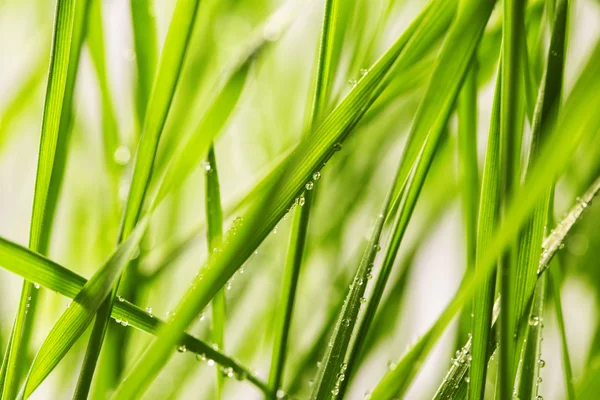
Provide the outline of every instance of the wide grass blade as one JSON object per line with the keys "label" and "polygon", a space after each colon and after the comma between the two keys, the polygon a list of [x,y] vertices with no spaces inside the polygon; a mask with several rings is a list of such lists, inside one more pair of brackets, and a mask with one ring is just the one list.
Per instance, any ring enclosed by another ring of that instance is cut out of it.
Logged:
{"label": "wide grass blade", "polygon": [[[29,247],[36,252],[40,249],[43,231],[46,225],[52,223],[45,216],[47,202],[60,132],[60,127],[67,82],[76,4],[75,0],[60,0],[57,2],[46,93],[39,152],[29,239]],[[35,308],[35,301],[33,297],[38,295],[32,282],[24,281],[17,315],[11,335],[11,346],[5,355],[7,358],[2,398],[15,398],[21,376],[23,357],[28,350],[34,312],[27,312],[31,301]]]}
{"label": "wide grass blade", "polygon": [[148,220],[144,219],[126,241],[122,243],[109,259],[83,287],[70,304],[49,333],[37,354],[28,375],[24,389],[24,394],[27,399],[39,385],[51,372],[85,331],[91,322],[97,310],[109,294],[116,281],[134,253],[143,235]]}

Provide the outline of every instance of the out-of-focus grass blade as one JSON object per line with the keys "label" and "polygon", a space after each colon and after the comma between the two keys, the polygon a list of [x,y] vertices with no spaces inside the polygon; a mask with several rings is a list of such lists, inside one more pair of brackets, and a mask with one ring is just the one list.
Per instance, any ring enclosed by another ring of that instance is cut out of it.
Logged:
{"label": "out-of-focus grass blade", "polygon": [[133,35],[136,59],[136,63],[137,75],[135,96],[136,110],[138,124],[142,125],[145,118],[146,107],[150,96],[156,67],[157,53],[156,24],[153,8],[155,6],[153,0],[131,0],[130,3],[132,19]]}
{"label": "out-of-focus grass blade", "polygon": [[[195,288],[188,291],[176,310],[176,317],[161,333],[132,370],[128,378],[119,386],[114,398],[128,399],[141,394],[166,361],[174,343],[195,317],[241,265],[253,252],[286,213],[296,197],[300,195],[312,175],[322,169],[324,163],[339,149],[340,145],[401,66],[415,61],[442,32],[453,15],[455,3],[436,0],[428,5],[425,10],[402,36],[362,78],[344,100],[320,126],[303,140],[282,167],[274,175],[272,184],[266,186],[265,194],[255,202],[244,218],[244,223],[238,230],[236,235],[218,256],[211,258],[195,282]],[[402,52],[410,38],[411,52]]]}
{"label": "out-of-focus grass blade", "polygon": [[[60,126],[67,81],[76,3],[74,0],[61,0],[57,2],[50,61],[39,152],[30,231],[29,246],[32,250],[36,251],[40,249],[42,234],[45,225],[51,223],[45,216],[47,199],[55,160],[57,144],[59,140]],[[5,355],[8,359],[6,365],[2,398],[15,398],[21,376],[23,356],[27,352],[32,323],[33,311],[28,312],[29,303],[36,294],[33,282],[24,281],[16,319],[13,327],[11,345]]]}
{"label": "out-of-focus grass blade", "polygon": [[134,253],[143,235],[148,220],[144,218],[126,241],[122,243],[109,259],[83,287],[70,304],[49,333],[37,354],[28,375],[24,389],[25,398],[30,395],[57,365],[84,332],[91,322],[96,312],[104,300],[109,294],[116,281]]}
{"label": "out-of-focus grass blade", "polygon": [[[34,252],[0,237],[0,264],[3,268],[29,280],[35,279],[38,284],[65,296],[69,298],[75,298],[88,281],[79,275]],[[185,333],[178,345],[185,346],[187,350],[220,364],[225,368],[232,368],[236,376],[247,379],[266,393],[269,393],[267,385],[255,376],[250,370],[211,346]],[[115,304],[112,313],[112,317],[123,324],[138,329],[151,335],[155,335],[164,322],[149,312],[141,309],[127,301],[119,299]]]}
{"label": "out-of-focus grass blade", "polygon": [[[211,145],[208,154],[205,170],[206,183],[205,184],[205,203],[207,227],[207,242],[209,255],[218,250],[221,245],[223,234],[223,216],[221,206],[221,200],[218,173],[214,145]],[[220,350],[224,350],[224,340],[226,316],[226,309],[225,294],[222,288],[215,296],[212,303],[212,335],[213,341]],[[224,377],[220,370],[216,370],[217,386],[217,399],[221,399],[223,394],[223,389]]]}
{"label": "out-of-focus grass blade", "polygon": [[[553,183],[558,175],[563,172],[576,148],[600,127],[600,118],[587,112],[590,107],[600,106],[600,96],[593,91],[600,87],[600,83],[594,77],[600,73],[600,46],[597,46],[565,105],[562,118],[540,153],[539,160],[552,159],[554,163],[539,162],[535,164],[524,185],[518,189],[506,215],[505,221],[489,245],[478,270],[464,280],[459,291],[434,325],[396,367],[387,373],[375,389],[372,398],[376,399],[392,397],[403,385],[408,374],[414,374],[419,363],[415,361],[415,353],[420,353],[418,360],[423,360],[455,314],[474,291],[491,273],[495,261],[518,233],[545,192]],[[569,227],[573,225],[594,194],[594,186],[583,198],[567,219],[563,221],[549,238],[547,251],[543,252],[540,262],[540,269],[543,269],[562,241]],[[572,135],[564,135],[563,132],[570,132]],[[600,186],[600,180],[594,184]]]}
{"label": "out-of-focus grass blade", "polygon": [[[287,356],[287,347],[299,274],[303,259],[311,208],[315,196],[313,188],[321,174],[317,171],[313,177],[315,182],[311,181],[306,188],[304,195],[298,202],[298,206],[294,211],[291,233],[283,276],[283,280],[280,304],[284,305],[277,316],[276,321],[269,379],[269,384],[275,394],[281,385]],[[317,70],[312,101],[309,112],[306,132],[310,133],[319,120],[327,103],[331,85],[333,70],[332,64],[336,50],[334,45],[338,36],[338,21],[341,2],[334,0],[327,0],[325,4],[317,64]],[[300,204],[301,200],[305,204]]]}
{"label": "out-of-focus grass blade", "polygon": [[[566,397],[569,400],[575,400],[576,397],[575,392],[572,369],[567,340],[566,331],[561,300],[560,283],[562,280],[560,274],[560,266],[556,259],[554,259],[554,267],[549,269],[548,273],[550,282],[558,327],[560,336],[562,353],[563,369],[565,379]],[[540,367],[545,366],[545,361],[540,358],[538,362]]]}
{"label": "out-of-focus grass blade", "polygon": [[118,177],[119,167],[114,158],[114,154],[119,144],[119,140],[118,127],[108,80],[106,65],[102,11],[102,0],[86,0],[89,4],[89,14],[87,30],[87,41],[93,63],[95,68],[99,86],[101,101],[102,123],[102,135],[104,147],[104,154],[107,171],[111,174],[113,189],[116,187]]}
{"label": "out-of-focus grass blade", "polygon": [[7,103],[0,115],[0,156],[2,153],[3,149],[9,138],[11,125],[23,114],[27,107],[33,100],[38,92],[43,80],[46,76],[48,67],[46,54],[40,53],[31,72],[25,79]]}

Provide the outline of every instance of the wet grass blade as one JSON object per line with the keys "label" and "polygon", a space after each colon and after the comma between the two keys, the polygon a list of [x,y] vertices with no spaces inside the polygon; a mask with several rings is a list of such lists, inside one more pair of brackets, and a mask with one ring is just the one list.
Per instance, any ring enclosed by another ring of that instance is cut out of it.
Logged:
{"label": "wet grass blade", "polygon": [[126,241],[122,243],[112,256],[108,260],[81,289],[49,333],[37,354],[28,375],[24,389],[25,398],[29,397],[33,392],[58,364],[91,323],[98,309],[109,294],[112,288],[138,246],[148,221],[146,219],[141,221],[138,227]]}
{"label": "wet grass blade", "polygon": [[[205,193],[206,198],[205,203],[207,227],[207,235],[208,253],[211,255],[220,248],[223,235],[223,215],[221,207],[221,202],[220,189],[214,145],[212,145],[209,150],[205,170]],[[220,350],[225,350],[225,340],[226,306],[225,293],[222,288],[215,296],[212,303],[212,335],[213,341]],[[217,385],[217,399],[221,399],[223,395],[224,376],[218,369],[216,373]]]}
{"label": "wet grass blade", "polygon": [[[600,46],[597,46],[564,107],[563,116],[540,153],[539,160],[551,159],[555,161],[550,164],[540,162],[535,164],[525,184],[517,191],[506,216],[505,222],[497,232],[483,257],[478,270],[464,280],[457,294],[443,312],[438,320],[401,361],[397,366],[387,373],[374,390],[372,399],[387,399],[395,395],[403,387],[407,376],[414,375],[417,367],[426,356],[459,309],[479,285],[488,278],[493,269],[495,260],[502,254],[528,219],[538,202],[557,177],[567,166],[575,149],[584,141],[589,140],[589,132],[595,132],[600,126],[600,119],[585,112],[590,106],[600,105],[600,96],[591,91],[589,85],[598,86],[600,82],[595,82],[593,76],[599,74]],[[570,228],[577,220],[598,188],[600,179],[583,197],[570,214],[546,241],[540,262],[540,271],[544,269],[550,259],[556,251]],[[562,132],[572,132],[572,135],[561,135]]]}
{"label": "wet grass blade", "polygon": [[[36,252],[40,249],[42,233],[46,225],[52,223],[45,216],[46,206],[56,154],[57,144],[59,140],[60,126],[67,81],[76,3],[74,0],[62,0],[57,2],[46,93],[39,152],[31,222],[30,228],[29,247]],[[28,350],[34,312],[28,312],[28,306],[31,302],[35,303],[34,297],[37,293],[33,283],[25,280],[21,293],[17,315],[11,336],[11,346],[4,356],[7,357],[2,398],[15,398],[21,377],[23,357]]]}
{"label": "wet grass blade", "polygon": [[[85,278],[28,249],[0,237],[0,263],[3,268],[29,280],[35,279],[39,285],[72,299],[76,297],[88,281]],[[250,370],[206,343],[186,334],[177,345],[186,347],[188,351],[220,364],[225,368],[231,368],[239,378],[247,377],[249,381],[266,393],[269,393],[267,385],[255,376]],[[122,324],[135,328],[155,336],[157,332],[165,323],[148,311],[143,310],[123,299],[115,303],[112,313],[112,318]]]}
{"label": "wet grass blade", "polygon": [[[308,182],[303,196],[298,201],[298,207],[294,211],[291,233],[283,276],[283,280],[280,304],[283,304],[277,316],[276,321],[269,379],[269,384],[276,395],[282,382],[287,354],[287,347],[298,280],[303,259],[311,209],[315,195],[317,180],[320,178],[320,172],[316,172],[313,176],[314,181]],[[335,44],[341,40],[338,28],[339,10],[341,3],[336,0],[327,0],[325,4],[317,64],[317,70],[313,97],[308,116],[307,132],[311,132],[313,127],[317,125],[325,107],[328,102],[334,66],[336,49]]]}
{"label": "wet grass blade", "polygon": [[[257,199],[244,218],[244,222],[230,242],[217,257],[211,258],[196,281],[196,287],[186,293],[176,310],[176,317],[161,333],[132,370],[128,378],[117,390],[115,398],[129,398],[140,395],[167,360],[173,345],[194,318],[251,254],[271,231],[304,189],[314,173],[321,170],[323,166],[339,148],[363,115],[404,63],[414,62],[441,33],[449,22],[454,10],[454,3],[433,1],[417,20],[365,75],[343,101],[319,127],[298,145],[297,149],[275,174],[262,196]],[[422,21],[427,18],[431,22],[412,39],[414,46],[405,56],[397,58]]]}
{"label": "wet grass blade", "polygon": [[[487,145],[480,200],[478,223],[476,261],[476,266],[481,268],[481,260],[499,224],[500,200],[500,115],[501,61],[497,78]],[[472,344],[469,377],[470,381],[468,395],[471,400],[483,398],[484,394],[488,361],[488,344],[490,340],[495,282],[495,276],[490,276],[475,291],[472,304],[471,339]]]}

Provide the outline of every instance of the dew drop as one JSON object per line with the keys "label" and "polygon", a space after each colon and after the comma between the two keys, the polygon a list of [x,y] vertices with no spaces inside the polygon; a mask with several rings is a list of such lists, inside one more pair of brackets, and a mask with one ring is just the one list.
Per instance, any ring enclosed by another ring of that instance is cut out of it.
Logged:
{"label": "dew drop", "polygon": [[305,199],[303,196],[301,198],[300,196],[299,202],[299,206],[303,206],[304,205],[306,200]]}
{"label": "dew drop", "polygon": [[539,317],[535,316],[531,316],[529,320],[529,325],[532,326],[537,326],[539,323]]}
{"label": "dew drop", "polygon": [[314,181],[318,181],[321,177],[321,173],[318,171],[313,174],[313,179]]}
{"label": "dew drop", "polygon": [[34,285],[35,289],[39,289],[40,288],[40,284],[36,283],[34,283]]}
{"label": "dew drop", "polygon": [[207,365],[211,367],[215,365],[215,361],[211,359],[208,359],[207,364]]}
{"label": "dew drop", "polygon": [[113,157],[114,161],[119,165],[127,165],[129,162],[131,158],[131,153],[128,147],[124,145],[120,145],[114,152]]}
{"label": "dew drop", "polygon": [[285,396],[285,392],[283,390],[279,389],[276,393],[276,397],[279,399],[283,399]]}
{"label": "dew drop", "polygon": [[357,87],[356,86],[358,82],[356,79],[350,79],[348,82],[351,88]]}
{"label": "dew drop", "polygon": [[541,359],[538,361],[539,365],[540,368],[544,368],[545,366],[545,361],[542,359]]}
{"label": "dew drop", "polygon": [[306,190],[310,190],[309,191],[313,189],[314,185],[314,183],[312,181],[308,181],[305,186]]}
{"label": "dew drop", "polygon": [[368,74],[369,70],[365,68],[363,68],[359,70],[361,77],[363,77]]}
{"label": "dew drop", "polygon": [[333,145],[333,150],[336,152],[340,151],[342,148],[342,147],[341,143],[337,143]]}
{"label": "dew drop", "polygon": [[145,310],[152,318],[153,316],[153,311],[152,307],[146,307]]}

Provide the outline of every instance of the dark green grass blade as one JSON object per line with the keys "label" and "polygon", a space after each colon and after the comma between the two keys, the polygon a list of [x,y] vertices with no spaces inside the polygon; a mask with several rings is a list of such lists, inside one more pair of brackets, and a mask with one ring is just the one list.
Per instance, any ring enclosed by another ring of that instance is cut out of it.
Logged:
{"label": "dark green grass blade", "polygon": [[[223,215],[221,207],[221,201],[219,181],[214,145],[209,149],[205,173],[206,178],[205,189],[206,197],[205,204],[207,227],[207,242],[209,255],[218,250],[221,245],[223,234]],[[224,351],[225,347],[225,337],[226,307],[225,294],[223,288],[214,296],[212,304],[212,333],[213,341],[220,350]],[[218,369],[216,373],[217,385],[217,399],[221,399],[223,395],[224,376]]]}
{"label": "dark green grass blade", "polygon": [[[42,286],[70,298],[75,298],[87,282],[85,278],[28,249],[0,237],[0,264],[3,268],[27,279],[35,279]],[[177,345],[186,346],[188,351],[215,361],[225,368],[232,368],[236,376],[247,379],[266,393],[269,393],[267,385],[255,376],[250,370],[231,358],[225,355],[208,344],[186,334]],[[141,309],[127,301],[119,299],[115,304],[112,313],[112,317],[123,324],[135,328],[155,336],[157,332],[165,323],[150,313]]]}
{"label": "dark green grass blade", "polygon": [[[276,320],[274,340],[269,377],[269,384],[275,395],[282,383],[287,355],[287,347],[298,280],[303,259],[308,228],[311,207],[315,196],[313,188],[320,176],[320,172],[316,172],[313,177],[315,182],[311,181],[302,199],[303,205],[298,201],[299,207],[294,210],[293,222],[284,272],[280,304],[284,305],[278,314]],[[317,64],[317,70],[313,97],[308,116],[307,132],[311,132],[312,128],[317,125],[328,100],[333,73],[332,69],[336,50],[334,45],[338,36],[338,22],[340,2],[336,0],[327,0],[325,4]]]}
{"label": "dark green grass blade", "polygon": [[[485,160],[479,210],[477,240],[476,265],[480,267],[484,252],[492,239],[493,233],[498,228],[500,205],[500,107],[501,67],[500,63],[496,85]],[[472,304],[471,339],[472,345],[471,356],[469,392],[469,399],[473,400],[483,398],[487,373],[488,355],[488,343],[490,339],[490,331],[494,298],[495,277],[491,276],[482,283],[475,291]]]}
{"label": "dark green grass blade", "polygon": [[37,354],[28,375],[24,389],[24,397],[29,397],[33,392],[58,364],[83,333],[90,324],[96,312],[104,300],[109,294],[116,281],[132,256],[142,237],[147,220],[141,221],[138,227],[132,234],[115,252],[109,259],[94,275],[74,298],[67,309],[61,316],[48,335]]}
{"label": "dark green grass blade", "polygon": [[[42,234],[45,225],[50,223],[45,216],[46,206],[59,137],[61,117],[63,112],[63,104],[66,88],[71,48],[71,42],[76,4],[74,0],[57,1],[48,77],[38,161],[31,222],[30,228],[29,247],[35,251],[40,249]],[[21,297],[12,334],[11,346],[5,355],[8,359],[6,365],[4,384],[2,398],[15,398],[18,388],[21,371],[21,364],[28,349],[28,339],[31,333],[33,312],[27,312],[30,301],[35,302],[32,296],[37,296],[34,284],[25,280],[21,293]]]}
{"label": "dark green grass blade", "polygon": [[[586,112],[587,107],[600,105],[600,97],[589,89],[596,89],[600,84],[592,78],[600,72],[600,46],[598,46],[590,59],[565,105],[563,116],[554,133],[540,152],[539,160],[552,159],[554,163],[537,163],[533,168],[528,180],[516,193],[505,219],[506,223],[501,226],[488,248],[481,263],[481,269],[465,279],[459,291],[434,325],[421,339],[402,361],[383,378],[374,391],[372,398],[389,398],[399,391],[405,381],[407,376],[416,373],[415,353],[419,353],[421,361],[431,349],[446,327],[452,320],[456,312],[473,293],[476,287],[489,277],[498,256],[503,253],[529,217],[535,206],[560,173],[564,171],[578,145],[589,138],[590,132],[595,132],[600,126],[600,119]],[[564,237],[569,226],[573,225],[591,198],[594,187],[586,194],[568,219],[550,236],[547,249],[554,249],[541,254],[540,267],[543,269]],[[572,132],[570,136],[562,135],[563,132]]]}
{"label": "dark green grass blade", "polygon": [[390,48],[316,131],[303,140],[266,187],[266,192],[249,210],[237,234],[218,256],[211,258],[196,281],[195,289],[188,291],[177,308],[175,318],[162,332],[133,369],[125,382],[117,390],[114,398],[129,398],[140,395],[167,360],[173,344],[196,316],[271,231],[304,189],[306,183],[328,161],[351,131],[400,67],[406,62],[413,62],[443,30],[454,10],[454,4],[436,1],[428,6],[426,13],[417,18],[419,23],[427,16],[431,22],[412,39],[414,46],[411,51],[401,58],[396,59],[419,24],[414,25]]}

